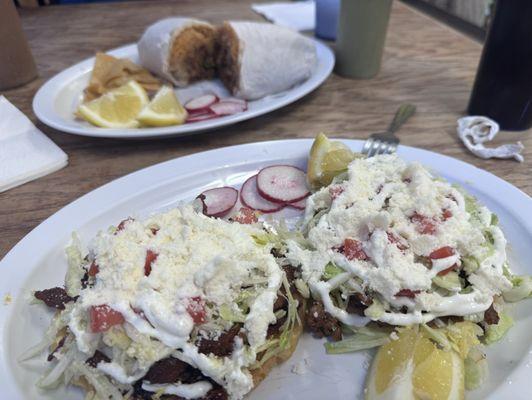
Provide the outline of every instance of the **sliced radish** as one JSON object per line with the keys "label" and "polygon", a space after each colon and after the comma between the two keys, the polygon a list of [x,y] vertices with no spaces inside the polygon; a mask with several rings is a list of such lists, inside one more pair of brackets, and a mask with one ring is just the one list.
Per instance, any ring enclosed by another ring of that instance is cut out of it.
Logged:
{"label": "sliced radish", "polygon": [[184,106],[186,110],[192,113],[203,111],[207,111],[210,106],[215,103],[219,100],[217,96],[213,94],[206,94],[201,96],[200,96],[189,101]]}
{"label": "sliced radish", "polygon": [[212,112],[219,116],[230,115],[242,112],[246,110],[247,106],[236,102],[230,101],[219,101],[219,102],[212,104],[209,108]]}
{"label": "sliced radish", "polygon": [[221,217],[225,215],[233,208],[237,201],[238,197],[238,191],[231,187],[221,187],[207,190],[201,193],[197,198],[201,200],[203,207],[203,213],[208,216]]}
{"label": "sliced radish", "polygon": [[206,113],[192,114],[187,117],[186,122],[189,123],[197,122],[211,119],[216,118],[220,117],[219,116],[211,112],[210,113]]}
{"label": "sliced radish", "polygon": [[276,212],[283,208],[283,205],[276,203],[271,202],[267,200],[260,196],[257,189],[257,175],[254,175],[245,181],[241,189],[240,193],[240,197],[241,201],[246,207],[266,213]]}
{"label": "sliced radish", "polygon": [[307,197],[303,198],[303,199],[296,202],[289,203],[286,205],[300,210],[305,210],[306,206]]}
{"label": "sliced radish", "polygon": [[305,172],[298,168],[288,165],[276,165],[264,168],[257,174],[257,186],[259,194],[264,198],[275,203],[294,203],[305,198],[310,193],[306,185],[306,176]]}
{"label": "sliced radish", "polygon": [[220,102],[224,103],[225,102],[229,102],[238,104],[242,105],[246,110],[247,108],[247,101],[245,100],[234,97],[228,97],[220,99]]}

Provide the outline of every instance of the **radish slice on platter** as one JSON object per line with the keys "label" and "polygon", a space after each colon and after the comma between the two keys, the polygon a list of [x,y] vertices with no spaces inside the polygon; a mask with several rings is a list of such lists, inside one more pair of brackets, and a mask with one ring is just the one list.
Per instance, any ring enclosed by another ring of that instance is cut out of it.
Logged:
{"label": "radish slice on platter", "polygon": [[246,105],[231,101],[223,101],[223,100],[216,103],[212,104],[209,108],[212,112],[219,116],[230,115],[242,112],[248,109]]}
{"label": "radish slice on platter", "polygon": [[306,197],[296,202],[294,202],[286,204],[287,206],[300,210],[305,210],[307,198]]}
{"label": "radish slice on platter", "polygon": [[241,201],[246,207],[266,213],[270,213],[278,211],[283,208],[283,205],[281,204],[271,202],[260,196],[257,189],[257,175],[254,175],[246,180],[242,187],[240,191],[240,197]]}
{"label": "radish slice on platter", "polygon": [[241,99],[234,97],[228,97],[220,99],[220,102],[225,103],[235,103],[240,105],[245,109],[247,110],[247,106],[248,104],[246,100]]}
{"label": "radish slice on platter", "polygon": [[264,198],[272,202],[284,204],[289,203],[294,203],[307,197],[310,193],[306,184],[306,176],[305,172],[298,168],[288,165],[274,165],[262,169],[257,176],[257,186],[259,194]]}
{"label": "radish slice on platter", "polygon": [[206,190],[196,197],[202,202],[203,209],[203,213],[208,216],[217,217],[221,217],[227,214],[235,205],[238,199],[238,191],[231,187],[223,187]]}
{"label": "radish slice on platter", "polygon": [[207,113],[190,114],[187,118],[185,122],[190,123],[197,122],[211,119],[216,118],[220,117],[219,116],[211,112]]}
{"label": "radish slice on platter", "polygon": [[184,106],[186,110],[192,113],[196,113],[206,111],[208,111],[210,106],[215,103],[219,100],[217,96],[213,94],[206,94],[195,98],[187,102]]}

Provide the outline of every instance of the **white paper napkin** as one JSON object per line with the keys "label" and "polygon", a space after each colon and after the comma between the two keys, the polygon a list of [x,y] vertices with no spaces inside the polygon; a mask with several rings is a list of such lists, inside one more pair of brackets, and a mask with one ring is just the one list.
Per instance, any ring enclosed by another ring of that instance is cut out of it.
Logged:
{"label": "white paper napkin", "polygon": [[32,122],[20,111],[3,96],[0,96],[0,192],[1,192],[56,171],[67,165],[68,156],[46,136],[34,126]]}
{"label": "white paper napkin", "polygon": [[307,1],[289,2],[284,2],[253,4],[252,9],[266,18],[275,24],[293,29],[298,31],[313,30],[315,27],[315,2],[312,0]]}
{"label": "white paper napkin", "polygon": [[521,142],[506,144],[493,148],[486,148],[483,144],[494,139],[499,131],[499,125],[494,121],[486,117],[480,116],[461,117],[458,121],[457,134],[467,148],[475,155],[483,159],[492,158],[513,158],[522,163],[524,159],[521,153],[524,148]]}

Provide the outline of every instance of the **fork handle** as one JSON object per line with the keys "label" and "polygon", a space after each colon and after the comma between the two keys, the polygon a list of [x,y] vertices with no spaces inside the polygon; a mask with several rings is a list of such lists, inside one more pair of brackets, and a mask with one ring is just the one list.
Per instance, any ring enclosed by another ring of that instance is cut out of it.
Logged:
{"label": "fork handle", "polygon": [[388,129],[388,133],[394,133],[414,114],[416,110],[416,106],[409,104],[402,104],[398,109]]}

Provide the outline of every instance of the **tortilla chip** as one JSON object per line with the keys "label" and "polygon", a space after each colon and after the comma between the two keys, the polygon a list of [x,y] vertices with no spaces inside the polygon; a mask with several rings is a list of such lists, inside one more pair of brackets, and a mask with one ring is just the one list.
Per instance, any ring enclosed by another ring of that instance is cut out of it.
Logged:
{"label": "tortilla chip", "polygon": [[156,92],[161,86],[161,81],[152,75],[149,71],[127,59],[119,59],[104,53],[97,53],[89,84],[84,91],[84,102],[89,101],[99,97],[110,90],[121,86],[125,84],[130,80],[134,80],[142,86],[147,92]]}

